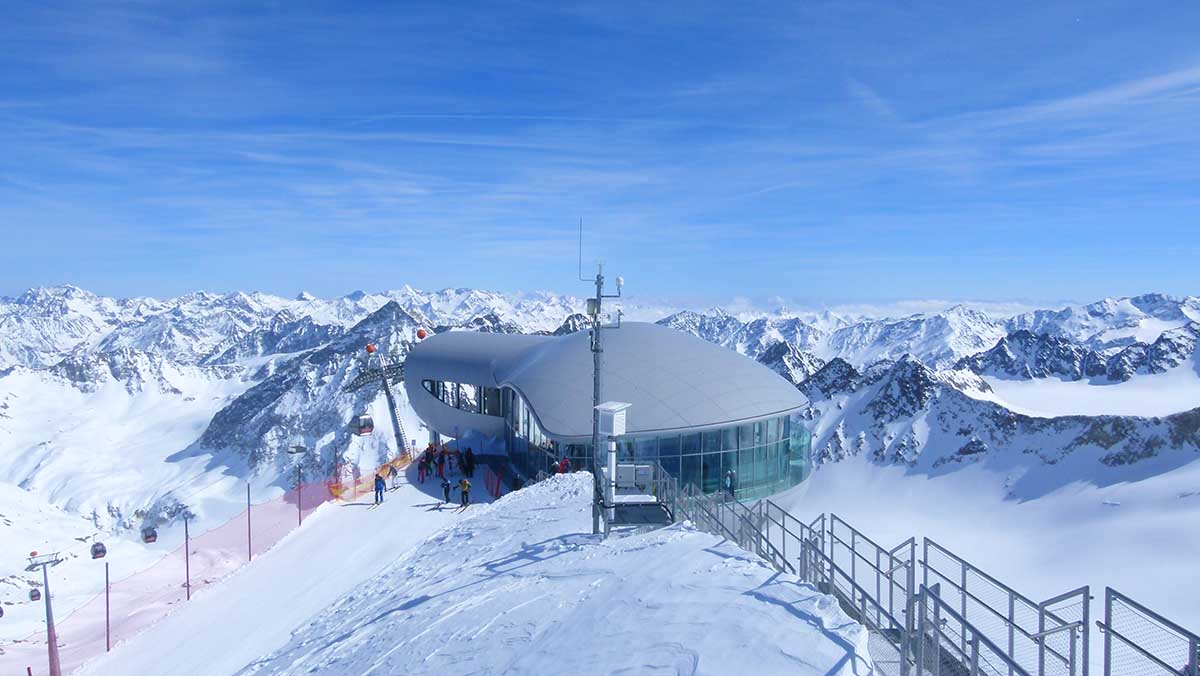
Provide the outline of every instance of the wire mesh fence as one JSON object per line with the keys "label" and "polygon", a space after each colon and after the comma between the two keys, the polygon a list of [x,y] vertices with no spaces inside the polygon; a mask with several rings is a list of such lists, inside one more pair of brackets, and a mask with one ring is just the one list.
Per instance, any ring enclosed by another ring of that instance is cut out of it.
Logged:
{"label": "wire mesh fence", "polygon": [[[940,597],[974,628],[1002,649],[1007,658],[1027,671],[1046,676],[1088,676],[1088,638],[1089,588],[1082,587],[1041,603],[1031,600],[929,538],[925,538],[923,549],[923,581],[926,586],[938,585]],[[969,630],[964,626],[959,628],[957,650],[965,653]]]}
{"label": "wire mesh fence", "polygon": [[1104,621],[1098,623],[1104,635],[1105,676],[1200,676],[1200,636],[1181,627],[1119,592],[1108,587],[1105,597]]}

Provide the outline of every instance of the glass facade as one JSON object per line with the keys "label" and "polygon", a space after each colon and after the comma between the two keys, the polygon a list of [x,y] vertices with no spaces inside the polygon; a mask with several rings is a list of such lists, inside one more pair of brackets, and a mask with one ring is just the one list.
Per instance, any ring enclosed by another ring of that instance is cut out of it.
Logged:
{"label": "glass facade", "polygon": [[422,384],[425,389],[448,406],[467,412],[485,415],[498,416],[502,415],[499,389],[469,384],[424,380]]}
{"label": "glass facade", "polygon": [[[658,462],[682,483],[692,483],[707,493],[727,490],[727,476],[738,498],[754,498],[772,494],[800,483],[811,474],[811,436],[797,413],[739,425],[697,432],[623,437],[617,443],[618,462]],[[552,465],[565,455],[574,469],[592,469],[591,443],[562,444],[549,438],[539,427],[526,402],[510,388],[501,389],[502,406],[508,429],[510,458],[527,477],[536,478],[539,472],[553,473]]]}

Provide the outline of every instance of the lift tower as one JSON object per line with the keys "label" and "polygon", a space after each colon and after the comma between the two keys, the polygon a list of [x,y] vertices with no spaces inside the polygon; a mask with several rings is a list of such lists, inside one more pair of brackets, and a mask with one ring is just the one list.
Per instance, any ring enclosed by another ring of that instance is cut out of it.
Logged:
{"label": "lift tower", "polygon": [[[374,344],[368,344],[367,351],[366,368],[349,383],[342,388],[342,393],[350,393],[374,386],[381,387],[386,397],[387,403],[398,451],[403,454],[408,448],[408,439],[399,415],[398,405],[391,386],[404,383],[404,363],[395,359],[386,362],[382,353],[376,350]],[[372,356],[377,357],[378,366],[372,366]],[[412,343],[405,343],[406,347],[411,349]]]}

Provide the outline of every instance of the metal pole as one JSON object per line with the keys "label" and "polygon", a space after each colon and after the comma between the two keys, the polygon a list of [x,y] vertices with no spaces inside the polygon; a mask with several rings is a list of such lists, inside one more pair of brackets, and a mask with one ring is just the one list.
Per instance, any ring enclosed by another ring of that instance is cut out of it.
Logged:
{"label": "metal pole", "polygon": [[[1008,656],[1012,661],[1015,657],[1015,593],[1011,590],[1009,591],[1007,624],[1008,636]],[[1011,661],[1008,668],[1009,676],[1013,676],[1014,670]]]}
{"label": "metal pole", "polygon": [[248,562],[252,560],[252,538],[251,515],[251,487],[248,481],[247,486],[247,546]]}
{"label": "metal pole", "polygon": [[302,509],[301,505],[302,491],[302,483],[301,468],[299,464],[297,466],[297,502],[298,528],[302,523]]}
{"label": "metal pole", "polygon": [[1104,676],[1112,676],[1111,666],[1112,660],[1112,643],[1111,639],[1112,621],[1112,600],[1113,590],[1107,587],[1105,598],[1104,621],[1104,649],[1103,672]]}
{"label": "metal pole", "polygon": [[105,598],[106,640],[106,652],[111,652],[110,610],[110,585],[109,562],[105,561],[105,577],[106,581]]}
{"label": "metal pole", "polygon": [[188,518],[185,516],[184,520],[185,530],[185,579],[186,599],[190,601],[190,538],[188,522]]}
{"label": "metal pole", "polygon": [[[966,564],[960,567],[960,581],[961,585],[960,594],[960,613],[963,620],[967,620],[967,600],[968,598],[967,589],[968,580]],[[960,624],[961,641],[960,645],[965,649],[967,638],[967,631],[966,622]]]}
{"label": "metal pole", "polygon": [[596,290],[595,302],[596,306],[596,313],[593,319],[591,348],[593,353],[593,398],[592,421],[592,443],[594,479],[593,520],[593,534],[600,534],[600,518],[599,499],[601,494],[599,480],[599,446],[600,442],[599,423],[599,412],[597,408],[601,403],[602,382],[601,375],[602,364],[601,311],[601,305],[603,294],[603,279],[602,268],[598,270],[595,280]]}
{"label": "metal pole", "polygon": [[58,650],[57,639],[52,610],[51,597],[51,592],[48,580],[48,563],[42,563],[45,593],[45,608],[47,623],[48,659],[50,676],[61,676],[61,669]]}
{"label": "metal pole", "polygon": [[1082,676],[1089,676],[1090,666],[1089,662],[1090,658],[1090,603],[1092,598],[1090,594],[1090,586],[1084,587],[1082,615],[1083,627],[1081,631],[1082,651]]}
{"label": "metal pole", "polygon": [[1038,659],[1037,676],[1044,676],[1045,672],[1045,645],[1046,641],[1045,637],[1046,623],[1046,608],[1038,606]]}

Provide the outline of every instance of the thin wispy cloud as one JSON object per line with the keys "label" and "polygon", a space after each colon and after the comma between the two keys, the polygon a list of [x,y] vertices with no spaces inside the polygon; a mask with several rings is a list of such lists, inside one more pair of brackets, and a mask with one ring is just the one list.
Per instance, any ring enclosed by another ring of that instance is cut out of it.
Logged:
{"label": "thin wispy cloud", "polygon": [[[0,69],[0,224],[7,238],[29,242],[33,254],[0,254],[0,293],[41,282],[72,281],[113,293],[164,293],[196,287],[331,292],[412,282],[419,286],[543,287],[547,268],[572,268],[576,219],[588,223],[590,255],[625,267],[647,293],[721,299],[737,295],[858,299],[876,296],[987,297],[994,290],[1026,294],[1059,283],[1073,298],[1127,290],[1122,276],[1160,276],[1152,254],[1131,245],[1118,275],[1100,276],[1081,258],[1099,255],[1088,234],[1117,232],[1134,217],[1140,234],[1168,241],[1193,224],[1200,69],[1193,41],[1196,13],[1154,19],[1161,53],[1116,22],[1098,21],[1086,40],[1113,43],[1081,77],[1053,10],[1023,9],[1012,22],[975,26],[944,6],[931,11],[868,4],[792,7],[753,2],[735,12],[723,3],[702,3],[683,13],[673,6],[580,6],[533,2],[515,6],[419,4],[406,9],[315,5],[291,8],[141,4],[29,6],[0,29],[0,38],[15,46]],[[353,269],[382,282],[308,279],[304,255],[314,269]],[[163,290],[121,287],[124,268],[130,280],[162,279]],[[922,42],[906,38],[915,26],[937,34]],[[957,293],[939,291],[949,278]]]}

